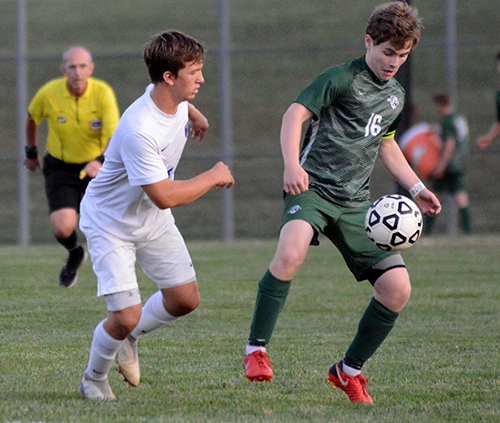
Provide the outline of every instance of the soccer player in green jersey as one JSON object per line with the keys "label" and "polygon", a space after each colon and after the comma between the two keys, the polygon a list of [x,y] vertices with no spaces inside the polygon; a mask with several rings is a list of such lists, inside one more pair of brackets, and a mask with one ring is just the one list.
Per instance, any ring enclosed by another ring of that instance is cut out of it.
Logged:
{"label": "soccer player in green jersey", "polygon": [[[464,233],[469,234],[472,232],[472,228],[469,207],[469,199],[465,184],[465,172],[468,153],[469,135],[469,130],[467,120],[462,116],[454,112],[453,105],[450,98],[447,94],[436,94],[433,98],[434,107],[441,120],[440,136],[442,141],[442,149],[440,159],[433,173],[434,190],[438,193],[446,192],[452,195],[459,213],[461,227]],[[425,222],[426,232],[431,233],[435,222],[434,218],[427,217]]]}
{"label": "soccer player in green jersey", "polygon": [[[488,147],[495,138],[500,137],[500,88],[496,93],[496,108],[497,110],[496,121],[494,121],[489,132],[481,136],[477,140],[477,144],[480,149],[483,150]],[[497,69],[500,77],[500,52],[496,56],[497,62]]]}
{"label": "soccer player in green jersey", "polygon": [[[250,381],[269,381],[274,376],[266,349],[289,291],[291,281],[303,263],[310,245],[318,245],[318,236],[321,232],[336,245],[357,281],[367,280],[373,285],[375,293],[359,323],[358,331],[344,357],[329,369],[328,378],[333,385],[345,391],[351,401],[372,404],[372,400],[365,389],[366,380],[361,374],[361,367],[375,352],[393,328],[399,313],[409,299],[411,289],[409,277],[402,257],[398,254],[382,251],[371,243],[365,233],[364,218],[370,203],[369,182],[377,155],[392,176],[411,193],[423,214],[436,215],[442,209],[438,200],[422,183],[407,163],[393,136],[404,105],[404,90],[393,77],[420,39],[420,21],[416,10],[403,2],[391,2],[377,7],[368,21],[365,38],[366,56],[328,69],[304,89],[284,115],[281,130],[281,144],[284,161],[285,206],[277,250],[268,270],[260,281],[245,359],[245,374]],[[310,123],[301,149],[302,125],[307,119]]]}

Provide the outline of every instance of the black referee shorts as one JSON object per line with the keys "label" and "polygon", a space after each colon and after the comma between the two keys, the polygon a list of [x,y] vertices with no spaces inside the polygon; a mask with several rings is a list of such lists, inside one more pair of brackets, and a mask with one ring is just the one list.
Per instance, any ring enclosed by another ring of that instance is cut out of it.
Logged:
{"label": "black referee shorts", "polygon": [[71,208],[79,212],[81,200],[91,179],[87,177],[80,179],[80,173],[87,163],[78,164],[66,163],[47,154],[44,158],[43,163],[43,172],[45,179],[45,189],[49,207],[49,212],[51,213],[63,208]]}

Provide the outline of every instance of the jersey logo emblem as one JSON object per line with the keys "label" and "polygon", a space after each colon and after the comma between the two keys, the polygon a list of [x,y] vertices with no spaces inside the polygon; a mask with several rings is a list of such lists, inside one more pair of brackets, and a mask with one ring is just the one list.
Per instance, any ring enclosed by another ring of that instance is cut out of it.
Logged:
{"label": "jersey logo emblem", "polygon": [[185,127],[185,137],[187,138],[189,130],[189,123],[187,123]]}
{"label": "jersey logo emblem", "polygon": [[101,120],[97,119],[90,122],[90,128],[94,130],[98,130],[102,128],[103,124]]}
{"label": "jersey logo emblem", "polygon": [[396,109],[399,104],[399,101],[397,97],[393,95],[392,95],[386,100],[389,102],[392,109]]}
{"label": "jersey logo emblem", "polygon": [[59,117],[57,120],[58,123],[66,123],[66,118],[64,117]]}
{"label": "jersey logo emblem", "polygon": [[293,206],[289,209],[288,214],[294,214],[302,209],[303,208],[299,205],[295,205]]}

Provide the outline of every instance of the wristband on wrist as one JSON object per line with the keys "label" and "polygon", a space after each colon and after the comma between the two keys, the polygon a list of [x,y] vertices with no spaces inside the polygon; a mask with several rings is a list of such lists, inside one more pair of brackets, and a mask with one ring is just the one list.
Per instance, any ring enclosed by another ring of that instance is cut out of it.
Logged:
{"label": "wristband on wrist", "polygon": [[102,165],[104,162],[104,154],[103,154],[99,156],[94,159],[94,160],[99,161]]}
{"label": "wristband on wrist", "polygon": [[419,194],[419,193],[425,189],[427,188],[425,186],[421,181],[417,183],[412,187],[410,188],[409,192],[413,199],[414,198]]}
{"label": "wristband on wrist", "polygon": [[37,146],[32,146],[26,145],[25,148],[25,152],[26,158],[32,160],[37,158],[38,157],[38,153]]}

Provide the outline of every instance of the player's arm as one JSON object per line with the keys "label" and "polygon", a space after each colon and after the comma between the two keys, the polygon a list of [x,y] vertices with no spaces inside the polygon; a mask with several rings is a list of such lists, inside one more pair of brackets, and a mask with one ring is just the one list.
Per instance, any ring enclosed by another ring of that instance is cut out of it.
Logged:
{"label": "player's arm", "polygon": [[38,158],[37,145],[37,134],[38,126],[29,114],[28,115],[26,121],[26,143],[27,147],[26,152],[26,157],[24,161],[24,166],[31,171],[35,171],[36,169],[41,167],[40,159]]}
{"label": "player's arm", "polygon": [[234,180],[228,167],[222,162],[218,162],[213,168],[191,179],[183,181],[174,181],[167,179],[148,185],[142,185],[143,189],[154,204],[161,209],[177,207],[189,204],[193,202],[215,187],[219,190],[224,187],[229,188],[234,184]]}
{"label": "player's arm", "polygon": [[190,103],[188,103],[188,113],[191,129],[191,134],[192,138],[196,140],[201,141],[204,137],[209,128],[209,124],[207,118],[194,106]]}
{"label": "player's arm", "polygon": [[442,178],[444,174],[446,169],[452,158],[456,148],[456,141],[452,138],[447,138],[444,142],[443,152],[437,165],[435,171],[434,169],[433,175],[438,179]]}
{"label": "player's arm", "polygon": [[379,157],[382,163],[387,170],[396,180],[400,185],[410,192],[423,214],[432,216],[438,214],[441,210],[441,206],[436,196],[429,190],[425,187],[406,160],[401,150],[393,137],[386,139],[382,139],[381,145],[379,151]]}
{"label": "player's arm", "polygon": [[284,189],[286,193],[296,195],[308,190],[308,174],[302,167],[299,160],[300,154],[300,147],[302,131],[302,126],[305,121],[313,117],[313,113],[300,103],[293,103],[283,116],[280,136],[281,148],[284,161]]}
{"label": "player's arm", "polygon": [[482,150],[488,147],[495,138],[500,137],[500,122],[495,122],[488,133],[482,136],[477,139],[477,143],[478,147]]}

